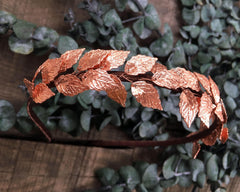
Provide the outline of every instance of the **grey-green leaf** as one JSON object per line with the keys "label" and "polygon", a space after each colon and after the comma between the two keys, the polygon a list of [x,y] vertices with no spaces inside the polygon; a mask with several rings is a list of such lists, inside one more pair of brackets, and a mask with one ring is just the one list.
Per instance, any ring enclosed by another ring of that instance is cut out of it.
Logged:
{"label": "grey-green leaf", "polygon": [[150,138],[156,135],[157,133],[157,127],[154,123],[153,125],[150,121],[146,121],[142,123],[141,124],[139,127],[139,133],[140,137],[145,138]]}
{"label": "grey-green leaf", "polygon": [[11,50],[12,51],[16,53],[22,54],[25,55],[29,54],[34,51],[33,41],[29,39],[30,40],[23,40],[19,39],[16,37],[12,35],[11,35],[8,40],[8,43]]}
{"label": "grey-green leaf", "polygon": [[148,166],[145,170],[145,171],[142,176],[142,182],[147,189],[155,187],[158,184],[159,180],[158,172],[157,168],[157,164],[152,164]]}
{"label": "grey-green leaf", "polygon": [[233,98],[229,96],[227,96],[226,100],[225,100],[227,108],[231,110],[229,111],[234,111],[237,107],[237,105]]}
{"label": "grey-green leaf", "polygon": [[170,68],[177,67],[181,66],[186,64],[186,59],[183,46],[182,45],[181,41],[178,41],[176,44],[176,46],[173,53],[170,56],[168,60],[168,64]]}
{"label": "grey-green leaf", "polygon": [[190,35],[193,39],[197,38],[200,32],[200,27],[196,25],[187,25],[189,26],[184,26],[183,29],[188,32],[190,33]]}
{"label": "grey-green leaf", "polygon": [[142,18],[138,19],[135,23],[134,21],[133,27],[134,31],[141,39],[145,39],[150,36],[152,32],[150,31],[152,30],[147,29],[144,24],[144,20],[145,19]]}
{"label": "grey-green leaf", "polygon": [[215,154],[211,156],[207,162],[206,167],[207,176],[209,180],[213,181],[217,181],[218,179],[219,168],[217,160],[218,157]]}
{"label": "grey-green leaf", "polygon": [[197,176],[197,181],[196,181],[198,185],[200,188],[204,187],[204,186],[206,182],[206,174],[204,172],[200,172]]}
{"label": "grey-green leaf", "polygon": [[117,30],[119,30],[123,28],[121,19],[120,18],[115,9],[112,9],[110,10],[106,13],[104,14],[103,18],[105,26],[110,27],[116,27]]}
{"label": "grey-green leaf", "polygon": [[17,21],[13,26],[13,30],[16,36],[20,39],[28,39],[32,37],[34,29],[36,28],[36,25],[33,24],[26,21],[21,20],[17,20]]}
{"label": "grey-green leaf", "polygon": [[137,171],[134,167],[130,166],[124,166],[122,167],[121,167],[119,171],[120,175],[126,183],[129,189],[130,187],[131,191],[133,189],[137,186],[136,185],[140,183],[140,179],[139,175]]}
{"label": "grey-green leaf", "polygon": [[144,22],[147,28],[151,29],[149,30],[154,30],[159,28],[160,26],[160,22],[158,13],[153,5],[150,4],[149,3],[145,9],[145,15]]}
{"label": "grey-green leaf", "polygon": [[189,164],[192,174],[192,179],[195,183],[197,180],[197,178],[199,173],[204,171],[204,164],[201,160],[197,159],[191,159],[190,161],[189,159]]}
{"label": "grey-green leaf", "polygon": [[2,11],[1,9],[0,14],[0,25],[12,25],[17,21],[15,16],[5,11]]}
{"label": "grey-green leaf", "polygon": [[81,113],[80,118],[80,124],[83,130],[88,131],[90,130],[91,116],[91,109],[90,106],[88,110],[85,110]]}
{"label": "grey-green leaf", "polygon": [[229,81],[225,81],[224,85],[224,89],[225,93],[233,98],[237,98],[239,95],[239,93],[238,86]]}
{"label": "grey-green leaf", "polygon": [[5,100],[0,100],[0,131],[6,131],[13,127],[16,121],[16,115],[15,110],[12,104],[9,102]]}
{"label": "grey-green leaf", "polygon": [[97,169],[96,174],[97,176],[104,185],[115,185],[119,179],[119,176],[116,171],[110,168],[102,168],[98,170]]}
{"label": "grey-green leaf", "polygon": [[69,50],[77,49],[78,48],[78,44],[77,43],[74,39],[69,36],[60,36],[58,42],[57,48],[59,52],[60,53],[62,54]]}
{"label": "grey-green leaf", "polygon": [[151,43],[150,48],[150,49],[153,53],[155,55],[159,57],[164,57],[168,55],[172,50],[173,46],[173,35],[170,26],[167,24],[165,24],[164,27],[164,35],[158,39]]}
{"label": "grey-green leaf", "polygon": [[197,9],[193,9],[183,8],[182,12],[182,16],[184,20],[187,24],[194,25],[198,23],[200,19],[200,11]]}
{"label": "grey-green leaf", "polygon": [[203,22],[207,22],[211,20],[215,17],[216,11],[213,5],[209,3],[210,4],[206,4],[202,7],[201,12],[201,18]]}
{"label": "grey-green leaf", "polygon": [[197,53],[198,49],[198,46],[194,44],[184,42],[183,44],[184,52],[189,56],[191,56]]}
{"label": "grey-green leaf", "polygon": [[78,125],[78,117],[76,113],[76,112],[73,111],[69,109],[63,109],[61,113],[62,116],[60,120],[59,121],[59,128],[63,131],[67,132],[71,132],[72,130],[77,129]]}
{"label": "grey-green leaf", "polygon": [[175,172],[174,169],[174,162],[175,162],[177,157],[174,155],[170,156],[167,160],[164,161],[163,166],[162,172],[165,179],[169,179],[173,177],[174,177]]}
{"label": "grey-green leaf", "polygon": [[221,33],[223,31],[224,27],[221,21],[219,20],[221,19],[215,19],[211,21],[210,26],[211,30],[215,32]]}
{"label": "grey-green leaf", "polygon": [[117,9],[117,10],[121,12],[125,10],[128,0],[115,0],[115,5]]}
{"label": "grey-green leaf", "polygon": [[196,2],[196,0],[181,0],[182,5],[186,6],[190,6],[189,7],[194,5]]}
{"label": "grey-green leaf", "polygon": [[82,24],[83,27],[85,31],[85,38],[88,42],[93,43],[98,39],[99,35],[98,29],[97,28],[93,22],[89,21],[84,21]]}

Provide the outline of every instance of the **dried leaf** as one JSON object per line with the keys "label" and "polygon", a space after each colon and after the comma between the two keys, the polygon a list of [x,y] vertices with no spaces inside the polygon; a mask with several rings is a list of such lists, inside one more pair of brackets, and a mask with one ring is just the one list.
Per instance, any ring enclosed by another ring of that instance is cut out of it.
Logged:
{"label": "dried leaf", "polygon": [[90,70],[85,73],[82,78],[83,84],[89,87],[89,89],[97,90],[98,91],[102,91],[102,90],[106,91],[109,97],[124,106],[125,106],[125,103],[127,94],[124,86],[121,82],[116,76],[108,74],[105,70],[97,69],[95,70]]}
{"label": "dried leaf", "polygon": [[220,92],[217,85],[216,84],[209,75],[209,79],[211,90],[212,95],[214,99],[215,104],[218,104],[220,101]]}
{"label": "dried leaf", "polygon": [[163,70],[167,70],[167,67],[166,66],[159,63],[155,63],[152,68],[151,71],[153,74],[159,72],[161,72]]}
{"label": "dried leaf", "polygon": [[54,81],[56,87],[58,91],[66,96],[73,96],[85,91],[88,90],[88,87],[83,84],[81,80],[74,75],[70,74],[66,74],[68,75],[62,75]]}
{"label": "dried leaf", "polygon": [[70,68],[75,64],[76,64],[78,60],[84,51],[86,49],[84,48],[80,49],[78,49],[66,51],[65,53],[61,55],[61,59],[62,61],[61,65],[60,70],[59,72],[63,72]]}
{"label": "dried leaf", "polygon": [[162,106],[161,105],[161,101],[160,101],[158,92],[154,87],[154,86],[150,84],[145,82],[146,81],[138,81],[133,83],[132,83],[131,87],[131,91],[134,96],[135,96],[137,101],[145,107],[148,107],[156,109],[163,110]]}
{"label": "dried leaf", "polygon": [[147,72],[151,71],[152,68],[155,64],[157,60],[158,59],[153,57],[141,55],[136,55],[138,56],[134,56],[128,61],[127,62],[125,66],[125,71],[127,74],[134,75],[143,74]]}
{"label": "dried leaf", "polygon": [[181,77],[174,71],[168,70],[160,70],[162,71],[157,71],[152,77],[152,81],[157,85],[161,87],[162,87],[175,90],[179,88],[180,88],[183,83],[183,81]]}
{"label": "dried leaf", "polygon": [[88,52],[79,60],[79,64],[77,68],[77,71],[84,71],[88,69],[92,69],[97,68],[100,66],[102,66],[105,61],[110,54],[111,53],[107,50],[106,50],[96,49],[98,50],[93,50]]}
{"label": "dried leaf", "polygon": [[201,146],[198,142],[198,141],[194,142],[193,141],[192,154],[193,159],[196,159],[197,156],[200,151],[201,147]]}
{"label": "dried leaf", "polygon": [[198,106],[199,106],[197,97],[189,90],[187,89],[183,91],[180,96],[179,109],[180,107],[180,113],[182,116],[184,120],[188,127],[190,127],[198,112]]}
{"label": "dried leaf", "polygon": [[213,104],[210,96],[205,92],[204,92],[201,97],[199,111],[198,115],[203,123],[209,128],[210,126],[210,120],[212,115],[213,109]]}
{"label": "dried leaf", "polygon": [[211,94],[211,90],[210,83],[207,77],[201,74],[194,72],[194,73],[197,77],[202,86],[207,92],[207,93]]}
{"label": "dried leaf", "polygon": [[29,93],[35,103],[42,103],[51,97],[55,95],[47,85],[43,83],[40,83],[34,87],[31,87],[31,86],[28,80],[24,79],[24,82],[27,87],[28,87]]}
{"label": "dried leaf", "polygon": [[34,83],[30,81],[25,78],[24,79],[24,83],[27,88],[30,95],[31,97],[32,95],[32,93],[34,89]]}
{"label": "dried leaf", "polygon": [[227,141],[228,137],[228,129],[229,128],[226,127],[222,128],[221,133],[219,138],[220,140],[223,144]]}
{"label": "dried leaf", "polygon": [[169,70],[172,71],[173,71],[177,73],[182,79],[182,81],[180,82],[184,83],[180,86],[183,88],[189,88],[198,92],[201,90],[198,79],[196,77],[192,72],[188,71],[187,70],[183,68],[178,67],[173,69]]}
{"label": "dried leaf", "polygon": [[103,66],[99,67],[104,70],[110,70],[114,68],[118,68],[119,66],[123,65],[127,57],[130,52],[128,51],[111,50],[108,50],[110,54],[108,56],[105,61],[105,64]]}

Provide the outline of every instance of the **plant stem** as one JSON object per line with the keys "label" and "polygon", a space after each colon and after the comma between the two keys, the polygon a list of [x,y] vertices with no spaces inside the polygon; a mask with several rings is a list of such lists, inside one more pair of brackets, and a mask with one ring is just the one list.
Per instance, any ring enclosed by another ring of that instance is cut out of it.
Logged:
{"label": "plant stem", "polygon": [[140,16],[133,17],[122,21],[123,24],[126,23],[137,20],[144,17],[145,16],[140,15]]}

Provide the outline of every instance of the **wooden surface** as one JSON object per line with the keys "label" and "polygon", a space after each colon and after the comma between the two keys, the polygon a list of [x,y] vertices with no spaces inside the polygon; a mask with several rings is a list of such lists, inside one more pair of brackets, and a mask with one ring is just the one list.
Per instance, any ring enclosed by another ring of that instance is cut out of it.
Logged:
{"label": "wooden surface", "polygon": [[[91,188],[95,188],[100,185],[94,176],[94,170],[107,166],[118,169],[120,166],[130,164],[136,160],[144,160],[157,163],[162,154],[152,149],[110,149],[83,147],[66,145],[52,144],[31,141],[15,140],[0,138],[0,192],[78,192],[84,189]],[[69,8],[73,8],[79,21],[86,19],[87,17],[86,13],[80,11],[77,7],[79,0],[13,0],[0,0],[0,10],[8,11],[20,18],[32,22],[40,26],[47,26],[53,28],[61,34],[64,34],[68,28],[63,21],[63,16]],[[9,49],[6,37],[0,35],[0,99],[6,99],[13,103],[17,111],[26,100],[25,95],[18,86],[21,85],[24,77],[32,77],[34,72],[41,63],[46,60],[47,56],[39,57],[32,55],[25,56],[12,53]],[[178,28],[180,25],[179,4],[177,0],[150,0],[156,7],[159,13],[162,24],[169,23],[172,28],[175,35],[177,35]],[[117,129],[109,126],[101,132],[92,131],[81,136],[81,138],[90,139],[126,139],[126,135]],[[238,191],[239,179],[234,179],[228,187],[228,191]],[[167,192],[180,191],[190,192],[191,188],[187,189],[176,186],[174,188],[166,189]],[[209,191],[208,186],[200,191]],[[60,135],[70,137],[63,134]]]}

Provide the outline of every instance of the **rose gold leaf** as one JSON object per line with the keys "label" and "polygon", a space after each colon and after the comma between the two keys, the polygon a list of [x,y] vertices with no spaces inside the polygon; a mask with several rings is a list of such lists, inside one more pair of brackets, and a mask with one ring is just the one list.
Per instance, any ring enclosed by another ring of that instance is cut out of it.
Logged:
{"label": "rose gold leaf", "polygon": [[180,96],[179,109],[180,107],[180,113],[182,116],[184,120],[188,127],[190,127],[198,112],[198,102],[197,98],[191,91],[186,89],[186,90],[183,91]]}
{"label": "rose gold leaf", "polygon": [[107,50],[109,51],[109,55],[107,57],[104,61],[104,63],[100,68],[107,71],[113,69],[113,68],[117,68],[122,65],[123,65],[127,57],[130,52],[128,51],[111,50]]}
{"label": "rose gold leaf", "polygon": [[200,151],[201,147],[201,145],[197,142],[193,142],[192,155],[193,159],[196,159],[197,156]]}
{"label": "rose gold leaf", "polygon": [[47,85],[43,83],[40,83],[36,85],[32,93],[32,97],[35,103],[42,103],[51,97],[55,95]]}
{"label": "rose gold leaf", "polygon": [[32,93],[34,89],[34,83],[33,83],[25,78],[24,79],[24,83],[27,88],[30,95],[31,97],[32,95]]}
{"label": "rose gold leaf", "polygon": [[82,54],[84,52],[85,48],[80,49],[70,50],[61,55],[62,62],[61,65],[59,73],[60,72],[64,72],[68,69],[72,67],[73,65],[77,63],[78,60]]}
{"label": "rose gold leaf", "polygon": [[63,75],[56,79],[55,81],[55,85],[58,91],[66,96],[73,96],[85,91],[88,90],[88,87],[83,84],[81,80],[74,75],[70,74],[66,74],[68,75]]}
{"label": "rose gold leaf", "polygon": [[110,87],[112,88],[106,90],[108,96],[115,101],[120,104],[124,107],[125,107],[125,104],[127,96],[127,92],[124,85],[123,85],[121,81],[117,76],[113,75],[110,74],[110,76],[113,80],[115,82],[113,87]]}
{"label": "rose gold leaf", "polygon": [[183,68],[178,67],[173,69],[169,70],[172,71],[173,71],[177,73],[182,79],[182,83],[181,87],[184,88],[189,88],[198,92],[202,89],[201,88],[199,84],[199,82],[197,78],[192,72],[188,71],[187,70]]}
{"label": "rose gold leaf", "polygon": [[[204,138],[202,138],[203,143],[206,145],[210,146],[214,145],[218,137],[219,137],[223,126],[221,122],[218,120],[215,121],[219,121],[216,125],[216,127],[212,132],[212,133]],[[201,126],[200,130],[207,129],[207,127],[205,126]],[[201,125],[203,125],[202,123]]]}
{"label": "rose gold leaf", "polygon": [[53,59],[49,59],[47,60],[40,66],[39,67],[35,73],[35,74],[32,81],[34,81],[37,76],[40,71],[42,75],[42,82],[46,84],[47,84],[54,80],[54,79],[59,73],[60,65],[61,67],[61,62],[62,62],[60,58],[57,58]]}
{"label": "rose gold leaf", "polygon": [[223,114],[222,105],[221,103],[218,103],[214,111],[214,112],[222,123],[223,122],[225,121]]}
{"label": "rose gold leaf", "polygon": [[214,99],[215,104],[218,104],[220,101],[220,92],[217,85],[216,84],[209,75],[209,79],[211,90],[212,95]]}
{"label": "rose gold leaf", "polygon": [[199,111],[198,115],[203,123],[209,128],[210,126],[210,119],[212,115],[213,108],[213,104],[210,96],[205,92],[204,92],[201,97],[200,105],[199,110]]}
{"label": "rose gold leaf", "polygon": [[219,138],[220,140],[223,144],[227,141],[228,137],[228,129],[229,128],[226,127],[222,128],[221,133]]}
{"label": "rose gold leaf", "polygon": [[[93,89],[98,91],[102,91],[103,90],[107,92],[108,96],[117,102],[124,106],[125,104],[127,94],[125,89],[124,85],[122,85],[121,81],[116,77],[107,73],[106,71],[99,69],[95,69],[97,70],[89,70],[83,75],[82,80],[85,85],[89,87],[89,89]],[[120,96],[116,96],[116,94],[112,92],[117,91],[119,95]],[[124,86],[124,91],[123,92],[123,88]]]}
{"label": "rose gold leaf", "polygon": [[102,63],[104,63],[108,55],[110,55],[110,54],[109,50],[105,50],[97,49],[98,50],[93,50],[88,52],[79,60],[79,64],[77,68],[77,71],[84,71],[88,69],[93,69],[98,67],[102,65]]}
{"label": "rose gold leaf", "polygon": [[183,81],[181,77],[175,72],[170,70],[163,70],[161,71],[157,71],[152,77],[152,81],[157,85],[161,87],[167,88],[170,89],[176,89],[180,88],[183,83]]}
{"label": "rose gold leaf", "polygon": [[210,82],[209,81],[207,77],[201,74],[194,72],[194,73],[197,77],[199,81],[205,90],[210,94],[211,94]]}
{"label": "rose gold leaf", "polygon": [[223,117],[224,121],[222,122],[225,123],[227,122],[227,117],[228,119],[227,114],[227,113],[222,99],[220,99],[222,109]]}
{"label": "rose gold leaf", "polygon": [[154,87],[154,86],[150,84],[145,82],[146,81],[139,81],[132,83],[131,87],[131,91],[134,96],[135,96],[137,101],[145,107],[148,107],[156,109],[163,110],[161,105],[161,101],[160,101],[158,92]]}
{"label": "rose gold leaf", "polygon": [[138,56],[134,56],[128,61],[127,62],[125,66],[125,71],[127,74],[134,75],[143,74],[147,72],[151,71],[152,67],[153,67],[157,60],[157,58],[154,58],[149,56],[141,55],[136,55]]}
{"label": "rose gold leaf", "polygon": [[167,70],[167,67],[166,66],[159,63],[155,63],[152,68],[151,71],[153,74],[159,72],[161,72],[163,70]]}

